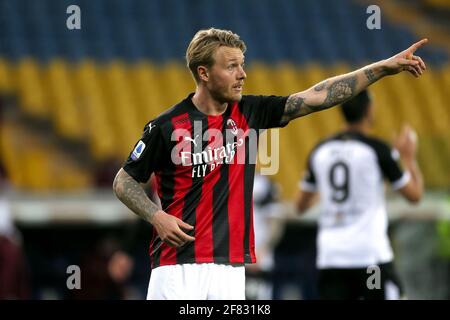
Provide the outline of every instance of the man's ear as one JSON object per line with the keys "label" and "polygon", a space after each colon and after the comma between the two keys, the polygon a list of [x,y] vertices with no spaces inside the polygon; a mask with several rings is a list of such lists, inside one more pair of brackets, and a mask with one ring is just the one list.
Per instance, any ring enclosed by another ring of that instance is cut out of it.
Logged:
{"label": "man's ear", "polygon": [[204,66],[198,66],[197,69],[198,75],[200,80],[204,81],[208,81],[209,79],[209,77],[208,68]]}

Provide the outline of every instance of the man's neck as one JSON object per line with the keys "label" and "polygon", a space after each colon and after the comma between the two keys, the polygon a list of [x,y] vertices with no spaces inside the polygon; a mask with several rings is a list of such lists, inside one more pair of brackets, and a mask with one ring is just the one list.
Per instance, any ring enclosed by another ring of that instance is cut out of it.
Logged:
{"label": "man's neck", "polygon": [[362,122],[350,124],[347,124],[347,129],[348,131],[357,132],[361,134],[365,135],[369,134],[370,128],[369,122],[368,124],[367,121],[362,121]]}
{"label": "man's neck", "polygon": [[207,115],[215,116],[223,114],[226,110],[228,103],[222,103],[216,100],[210,93],[207,89],[202,87],[198,86],[192,98],[192,102],[199,111]]}

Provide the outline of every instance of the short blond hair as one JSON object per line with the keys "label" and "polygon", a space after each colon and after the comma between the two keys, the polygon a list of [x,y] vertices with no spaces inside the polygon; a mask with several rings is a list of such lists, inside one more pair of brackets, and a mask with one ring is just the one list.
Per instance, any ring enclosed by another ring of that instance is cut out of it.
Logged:
{"label": "short blond hair", "polygon": [[239,48],[244,54],[246,50],[246,46],[243,40],[240,39],[239,35],[227,30],[211,28],[205,30],[201,30],[196,33],[189,45],[186,52],[186,59],[187,65],[197,83],[200,81],[197,71],[198,66],[205,65],[203,66],[211,67],[214,62],[213,56],[216,50],[221,46],[225,46],[235,48]]}

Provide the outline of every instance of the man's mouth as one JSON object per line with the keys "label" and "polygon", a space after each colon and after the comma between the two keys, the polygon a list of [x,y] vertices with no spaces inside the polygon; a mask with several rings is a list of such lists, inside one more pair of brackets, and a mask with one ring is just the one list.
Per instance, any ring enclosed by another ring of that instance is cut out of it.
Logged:
{"label": "man's mouth", "polygon": [[234,89],[238,91],[242,91],[243,84],[236,84],[238,85],[234,85],[233,88]]}

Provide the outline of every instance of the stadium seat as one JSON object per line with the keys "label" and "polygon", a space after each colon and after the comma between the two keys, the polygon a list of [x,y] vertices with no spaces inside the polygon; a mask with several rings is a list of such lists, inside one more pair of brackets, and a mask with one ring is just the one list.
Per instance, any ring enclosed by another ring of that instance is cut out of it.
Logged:
{"label": "stadium seat", "polygon": [[14,85],[12,77],[11,68],[10,64],[9,63],[6,59],[0,57],[0,94],[9,95],[13,93],[14,89]]}
{"label": "stadium seat", "polygon": [[[104,161],[114,157],[124,159],[141,134],[144,124],[195,90],[195,84],[183,60],[187,43],[198,29],[213,26],[234,30],[247,42],[246,62],[248,78],[243,91],[247,94],[269,94],[286,95],[303,90],[326,78],[391,55],[418,39],[416,35],[403,25],[387,19],[383,20],[383,32],[353,26],[366,23],[365,6],[353,1],[338,3],[322,0],[286,0],[274,1],[241,0],[238,7],[233,0],[216,1],[200,0],[187,3],[174,0],[94,1],[80,0],[79,4],[82,8],[82,30],[68,30],[65,26],[67,15],[61,14],[72,2],[68,0],[52,1],[2,0],[0,7],[0,93],[17,97],[18,109],[27,118],[48,124],[49,130],[63,140],[86,144],[93,161]],[[449,117],[448,108],[450,80],[450,66],[447,51],[431,45],[420,53],[429,66],[426,76],[416,82],[407,74],[386,79],[370,88],[378,106],[378,118],[375,128],[376,133],[388,139],[405,122],[411,123],[422,138],[420,152],[424,168],[429,174],[427,183],[432,186],[445,184],[438,170],[450,170],[444,156],[448,150]],[[304,164],[300,159],[305,157],[314,143],[341,128],[342,120],[338,110],[333,109],[295,121],[281,132],[281,157],[289,159],[293,171],[300,171]],[[288,196],[295,188],[290,172],[281,167],[279,178]],[[87,181],[77,174],[73,177],[68,173],[67,186]],[[38,153],[36,158],[45,161],[49,159]],[[34,187],[45,180],[30,182]],[[24,186],[28,182],[16,178]]]}
{"label": "stadium seat", "polygon": [[42,79],[42,70],[40,65],[34,60],[29,58],[20,61],[16,67],[17,69],[16,74],[15,72],[19,101],[19,102],[25,113],[30,116],[41,120],[48,119],[50,112],[48,106],[47,96],[45,98]]}
{"label": "stadium seat", "polygon": [[82,122],[80,112],[81,110],[77,104],[77,99],[75,99],[70,67],[66,65],[64,61],[60,60],[53,60],[47,67],[45,71],[45,78],[48,85],[49,93],[48,101],[51,109],[53,122],[55,123],[56,129],[62,136],[71,140],[84,140],[87,136],[81,125]]}

